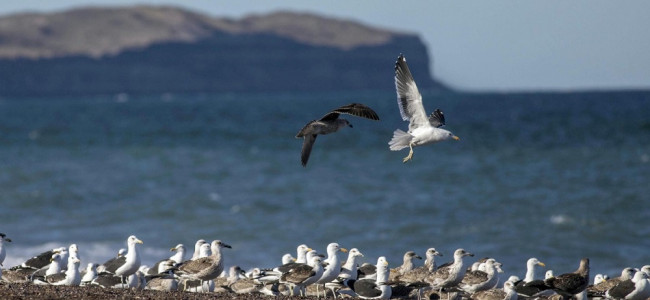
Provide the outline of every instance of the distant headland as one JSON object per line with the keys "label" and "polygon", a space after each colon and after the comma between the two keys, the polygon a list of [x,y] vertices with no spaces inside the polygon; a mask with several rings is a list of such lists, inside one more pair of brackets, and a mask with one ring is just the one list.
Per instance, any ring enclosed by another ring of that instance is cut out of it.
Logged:
{"label": "distant headland", "polygon": [[393,62],[400,53],[406,54],[419,87],[446,89],[444,85],[434,80],[429,70],[430,58],[426,47],[417,35],[372,27],[353,21],[321,16],[309,13],[283,12],[247,16],[240,19],[219,18],[168,6],[133,6],[113,8],[81,8],[55,13],[25,13],[0,17],[0,96],[54,96],[129,93],[263,92],[270,91],[324,91],[378,89],[393,90]]}

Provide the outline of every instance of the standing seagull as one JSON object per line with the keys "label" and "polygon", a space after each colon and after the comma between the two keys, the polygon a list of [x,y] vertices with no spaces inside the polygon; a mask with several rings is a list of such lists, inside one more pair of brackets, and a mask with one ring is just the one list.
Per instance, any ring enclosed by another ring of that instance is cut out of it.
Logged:
{"label": "standing seagull", "polygon": [[324,135],[335,132],[346,126],[353,127],[346,119],[339,118],[339,114],[346,114],[365,118],[373,120],[379,120],[378,115],[372,109],[365,105],[356,103],[352,103],[338,108],[328,113],[319,120],[313,120],[308,123],[297,133],[296,138],[304,138],[301,155],[301,161],[303,166],[305,167],[307,163],[314,143],[318,134]]}
{"label": "standing seagull", "polygon": [[438,288],[440,292],[444,288],[448,288],[453,287],[459,284],[462,280],[465,274],[466,270],[463,266],[463,258],[466,256],[474,256],[473,254],[468,252],[461,248],[458,248],[454,253],[454,261],[455,262],[443,265],[432,274],[425,279],[425,281],[431,284],[434,288]]}
{"label": "standing seagull", "polygon": [[390,150],[397,151],[409,147],[411,152],[402,160],[405,163],[412,159],[413,151],[413,147],[438,142],[449,139],[459,140],[459,138],[447,130],[439,128],[445,125],[445,120],[443,112],[437,108],[428,118],[424,109],[421,95],[412,76],[404,56],[400,54],[395,66],[395,82],[398,99],[398,105],[403,121],[410,121],[408,133],[398,129],[394,131],[393,137],[389,143]]}
{"label": "standing seagull", "polygon": [[231,246],[226,244],[219,240],[214,240],[211,244],[212,255],[211,256],[199,258],[182,263],[178,268],[179,270],[179,274],[184,277],[188,277],[192,279],[199,279],[201,282],[201,286],[203,286],[203,282],[215,279],[221,274],[224,268],[224,263],[221,251],[222,248],[232,248]]}
{"label": "standing seagull", "polygon": [[575,272],[562,274],[558,276],[550,278],[545,280],[546,285],[553,289],[557,292],[563,295],[569,296],[569,297],[580,293],[585,290],[588,285],[589,281],[589,258],[583,258],[580,262],[579,268]]}
{"label": "standing seagull", "polygon": [[3,233],[0,233],[0,267],[2,266],[6,256],[6,251],[4,248],[3,241],[11,242],[11,239],[5,237],[7,236]]}
{"label": "standing seagull", "polygon": [[141,264],[141,260],[138,249],[135,245],[144,243],[134,235],[131,235],[127,240],[127,254],[116,259],[112,259],[103,264],[104,267],[103,272],[116,275],[122,277],[122,283],[126,283],[127,278],[131,275],[136,273]]}

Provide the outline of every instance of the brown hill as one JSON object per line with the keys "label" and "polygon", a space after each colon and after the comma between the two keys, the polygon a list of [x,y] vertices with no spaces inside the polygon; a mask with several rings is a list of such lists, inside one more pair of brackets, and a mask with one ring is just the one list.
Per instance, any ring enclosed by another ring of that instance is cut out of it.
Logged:
{"label": "brown hill", "polygon": [[427,49],[417,35],[375,28],[352,21],[325,17],[307,13],[279,12],[263,15],[252,15],[239,19],[217,18],[177,8],[164,6],[135,6],[115,8],[82,8],[56,13],[26,13],[0,17],[0,96],[37,96],[130,93],[167,93],[245,91],[295,91],[373,89],[393,89],[393,64],[398,54],[405,53],[421,88],[444,87],[431,78]]}
{"label": "brown hill", "polygon": [[278,12],[265,15],[253,15],[237,20],[222,18],[216,18],[177,8],[165,6],[135,6],[124,8],[82,8],[50,14],[36,13],[18,14],[0,17],[0,58],[47,58],[71,55],[88,55],[94,57],[116,54],[128,49],[141,48],[157,43],[172,42],[193,42],[206,38],[216,31],[238,34],[265,33],[287,38],[310,45],[335,47],[345,49],[386,43],[397,33],[369,27],[353,21],[328,18],[306,13]]}

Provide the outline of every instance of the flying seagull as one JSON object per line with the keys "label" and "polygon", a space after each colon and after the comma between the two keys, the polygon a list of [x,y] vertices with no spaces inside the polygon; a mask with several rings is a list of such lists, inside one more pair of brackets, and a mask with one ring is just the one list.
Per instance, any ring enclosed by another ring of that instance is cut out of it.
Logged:
{"label": "flying seagull", "polygon": [[301,164],[305,167],[308,161],[312,148],[318,134],[324,135],[332,133],[337,131],[344,127],[354,127],[345,119],[339,118],[339,114],[346,114],[373,120],[379,120],[379,118],[375,111],[363,104],[353,103],[338,108],[328,113],[320,119],[311,121],[308,123],[297,133],[296,138],[304,138],[301,155]]}
{"label": "flying seagull", "polygon": [[459,138],[447,130],[440,128],[445,125],[445,120],[443,112],[437,108],[428,118],[423,105],[421,95],[412,76],[404,56],[401,53],[395,65],[395,82],[400,113],[404,121],[409,121],[409,131],[405,132],[399,129],[395,130],[392,139],[388,142],[390,150],[397,151],[409,147],[411,152],[403,159],[404,164],[413,158],[413,147],[443,141],[449,139],[459,140]]}

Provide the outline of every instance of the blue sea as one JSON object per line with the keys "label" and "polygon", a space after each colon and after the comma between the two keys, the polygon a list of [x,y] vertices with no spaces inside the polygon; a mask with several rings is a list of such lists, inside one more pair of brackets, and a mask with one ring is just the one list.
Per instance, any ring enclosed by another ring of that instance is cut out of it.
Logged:
{"label": "blue sea", "polygon": [[[591,258],[591,273],[620,274],[620,269],[650,264],[650,92],[476,94],[423,91],[426,110],[443,109],[448,129],[462,139],[415,148],[412,162],[401,163],[408,150],[391,152],[387,144],[396,128],[407,130],[408,124],[401,120],[394,90],[329,93],[262,93],[134,96],[130,95],[25,99],[0,99],[0,231],[8,234],[6,269],[49,248],[79,244],[82,263],[104,262],[126,246],[126,238],[133,234],[142,240],[143,263],[149,265],[172,254],[168,250],[180,242],[192,250],[196,239],[220,239],[234,248],[225,250],[225,264],[245,267],[276,267],[284,253],[294,253],[302,242],[324,254],[327,243],[338,242],[342,247],[359,249],[372,264],[378,256],[386,256],[392,268],[401,264],[403,253],[411,249],[421,256],[431,246],[444,254],[436,262],[452,261],[454,249],[461,247],[475,254],[467,263],[490,256],[503,263],[504,275],[524,276],[526,260],[534,256],[547,265],[537,273],[540,277],[547,268],[558,274],[575,271],[582,257]],[[345,115],[354,127],[318,138],[306,169],[300,165],[301,140],[293,137],[305,124],[342,105],[354,102],[365,103],[380,115],[380,122]]]}

